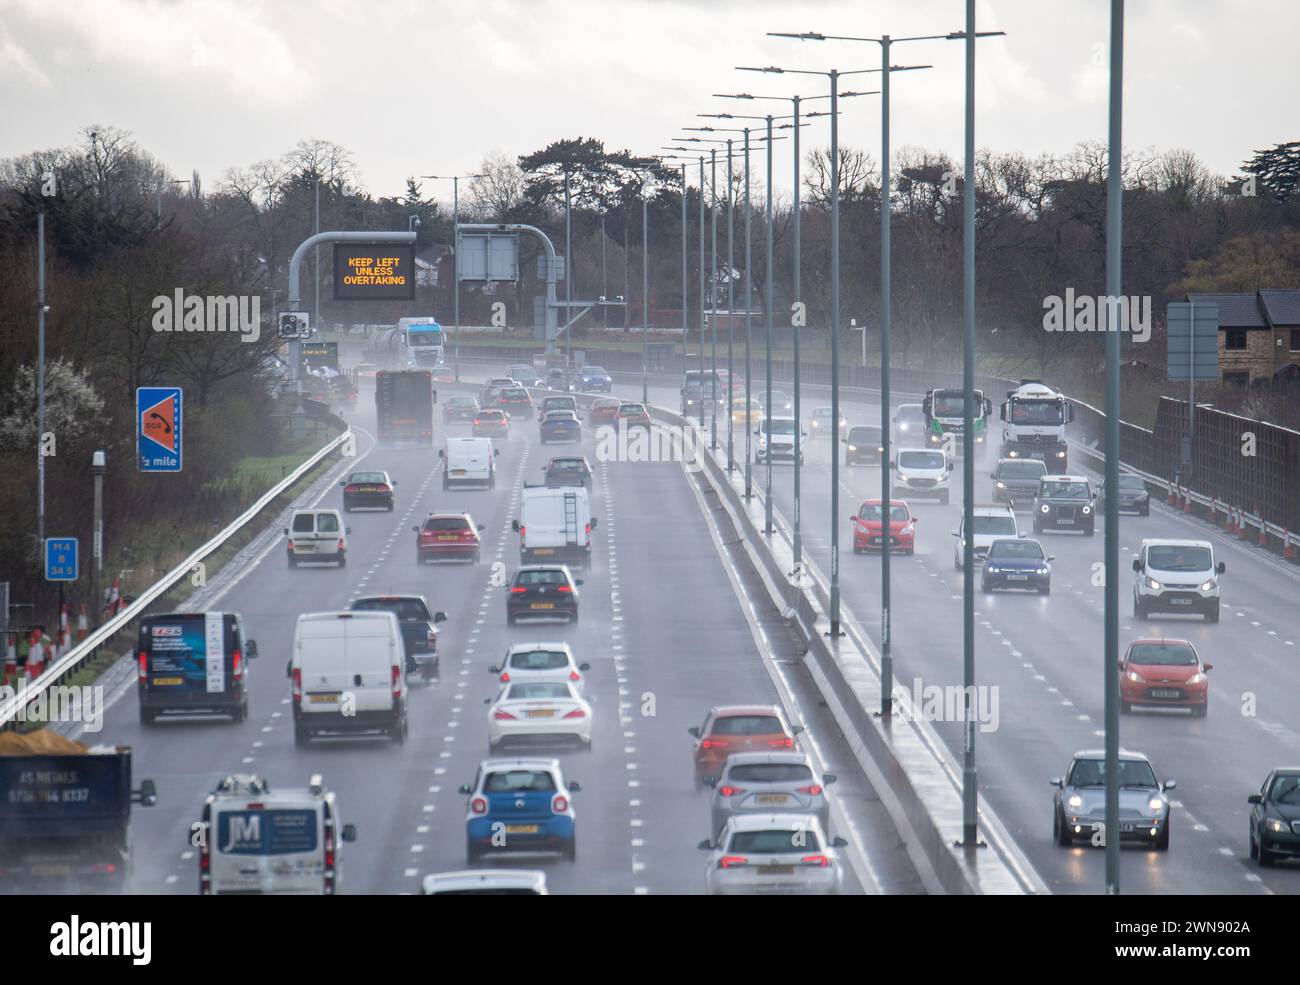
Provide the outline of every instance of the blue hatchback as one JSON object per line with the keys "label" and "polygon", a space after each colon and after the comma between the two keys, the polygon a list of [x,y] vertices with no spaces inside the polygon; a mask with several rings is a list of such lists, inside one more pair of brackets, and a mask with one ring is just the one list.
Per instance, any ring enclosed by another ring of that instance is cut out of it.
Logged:
{"label": "blue hatchback", "polygon": [[990,593],[997,589],[1021,589],[1037,591],[1042,594],[1050,594],[1051,562],[1055,556],[1046,555],[1038,541],[1029,539],[1008,539],[996,539],[990,547],[981,574],[982,592]]}
{"label": "blue hatchback", "polygon": [[540,425],[540,442],[544,444],[555,441],[566,442],[576,442],[581,440],[581,425],[573,411],[561,410],[555,410],[547,413]]}
{"label": "blue hatchback", "polygon": [[565,783],[558,759],[552,758],[485,759],[480,765],[473,783],[460,786],[460,792],[468,797],[466,818],[467,862],[473,865],[486,854],[499,851],[558,852],[571,861],[576,860],[576,831],[572,795],[580,790],[578,783]]}

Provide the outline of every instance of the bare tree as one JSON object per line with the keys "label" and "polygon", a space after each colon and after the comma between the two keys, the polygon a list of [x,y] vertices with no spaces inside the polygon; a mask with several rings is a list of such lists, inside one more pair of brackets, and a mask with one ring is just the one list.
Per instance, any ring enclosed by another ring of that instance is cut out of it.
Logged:
{"label": "bare tree", "polygon": [[514,214],[524,201],[525,181],[524,174],[514,159],[497,150],[483,158],[478,170],[482,176],[472,179],[469,189],[469,210],[479,221],[504,221]]}

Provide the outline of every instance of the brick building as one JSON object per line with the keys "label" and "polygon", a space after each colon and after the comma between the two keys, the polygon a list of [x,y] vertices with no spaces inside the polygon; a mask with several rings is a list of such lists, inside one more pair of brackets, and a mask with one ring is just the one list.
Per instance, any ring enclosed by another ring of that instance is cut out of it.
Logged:
{"label": "brick building", "polygon": [[1219,311],[1219,354],[1221,375],[1224,382],[1243,384],[1300,376],[1300,290],[1265,289],[1250,293],[1187,293],[1185,301],[1217,304]]}

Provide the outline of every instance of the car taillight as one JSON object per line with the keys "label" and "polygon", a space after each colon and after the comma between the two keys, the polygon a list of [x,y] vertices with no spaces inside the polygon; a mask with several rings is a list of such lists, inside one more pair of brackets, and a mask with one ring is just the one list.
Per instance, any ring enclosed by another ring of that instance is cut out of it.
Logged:
{"label": "car taillight", "polygon": [[572,592],[573,590],[572,586],[566,584],[562,584],[557,586],[556,590],[560,592]]}
{"label": "car taillight", "polygon": [[345,551],[345,541],[343,538],[339,538],[337,545],[337,550],[341,553]]}
{"label": "car taillight", "polygon": [[569,679],[573,681],[581,681],[581,675],[578,671],[574,670],[569,674]]}
{"label": "car taillight", "polygon": [[141,650],[138,656],[138,671],[139,679],[143,681],[147,679],[147,669],[148,655],[146,651]]}
{"label": "car taillight", "polygon": [[580,708],[577,708],[563,716],[566,719],[578,719],[585,718],[586,714],[584,710]]}
{"label": "car taillight", "polygon": [[814,796],[820,796],[823,791],[823,787],[817,784],[813,784],[805,787],[798,788],[797,792]]}
{"label": "car taillight", "polygon": [[519,528],[519,533],[522,541],[524,537],[525,533],[525,526],[521,524]]}
{"label": "car taillight", "polygon": [[473,420],[473,424],[476,425],[480,425],[482,422],[481,418],[477,417],[476,416]]}
{"label": "car taillight", "polygon": [[769,740],[768,745],[774,748],[794,748],[794,739],[790,737]]}
{"label": "car taillight", "polygon": [[718,863],[718,868],[725,869],[741,866],[748,864],[748,858],[743,856],[727,855],[721,858]]}
{"label": "car taillight", "polygon": [[701,741],[700,746],[705,749],[720,748],[725,748],[728,744],[727,740],[707,738]]}
{"label": "car taillight", "polygon": [[300,702],[302,697],[302,689],[301,668],[294,668],[292,672],[292,696],[295,702]]}
{"label": "car taillight", "polygon": [[287,551],[292,552],[294,547],[294,543],[291,538],[287,542]]}
{"label": "car taillight", "polygon": [[728,785],[724,785],[719,790],[720,794],[725,797],[730,797],[739,795],[745,793],[745,789]]}
{"label": "car taillight", "polygon": [[553,813],[560,814],[567,812],[568,806],[567,798],[560,794],[556,794],[552,800],[551,808]]}
{"label": "car taillight", "polygon": [[243,667],[242,654],[240,650],[235,649],[232,654],[232,675],[235,680],[242,679]]}
{"label": "car taillight", "polygon": [[511,586],[511,594],[523,593],[527,590],[525,586]]}
{"label": "car taillight", "polygon": [[357,486],[354,484],[349,484],[344,487],[344,493],[357,493]]}
{"label": "car taillight", "polygon": [[587,537],[590,537],[591,529],[591,525],[589,521],[585,525],[585,533]]}
{"label": "car taillight", "polygon": [[813,866],[826,867],[830,866],[830,861],[827,856],[820,854],[806,856],[801,859],[801,864]]}
{"label": "car taillight", "polygon": [[391,678],[392,696],[395,702],[400,700],[402,693],[402,669],[400,665],[393,665],[391,668]]}
{"label": "car taillight", "polygon": [[437,641],[437,634],[432,629],[426,630],[426,644],[428,649],[432,651],[436,649]]}
{"label": "car taillight", "polygon": [[479,815],[483,815],[487,813],[488,805],[485,798],[475,796],[471,801],[470,807],[473,814]]}
{"label": "car taillight", "polygon": [[507,683],[511,680],[508,672],[502,672],[499,677],[500,682]]}
{"label": "car taillight", "polygon": [[496,710],[493,715],[494,720],[516,720],[516,716],[504,710]]}

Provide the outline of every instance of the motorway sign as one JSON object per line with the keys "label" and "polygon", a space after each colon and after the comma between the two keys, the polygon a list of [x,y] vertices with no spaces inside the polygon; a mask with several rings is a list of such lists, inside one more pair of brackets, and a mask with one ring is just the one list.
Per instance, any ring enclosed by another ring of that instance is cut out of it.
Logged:
{"label": "motorway sign", "polygon": [[183,395],[180,387],[139,387],[137,391],[137,467],[141,472],[178,472],[182,471]]}
{"label": "motorway sign", "polygon": [[518,233],[459,233],[460,246],[457,262],[457,276],[460,281],[519,281],[519,240]]}
{"label": "motorway sign", "polygon": [[79,573],[78,541],[76,537],[45,538],[45,578],[49,581],[76,581]]}
{"label": "motorway sign", "polygon": [[1218,340],[1219,332],[1218,305],[1213,303],[1198,303],[1185,302],[1167,304],[1167,379],[1171,381],[1187,381],[1194,376],[1194,380],[1218,380],[1220,376]]}
{"label": "motorway sign", "polygon": [[415,249],[413,245],[392,243],[362,243],[340,242],[334,244],[334,299],[338,301],[415,300]]}

